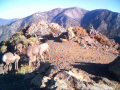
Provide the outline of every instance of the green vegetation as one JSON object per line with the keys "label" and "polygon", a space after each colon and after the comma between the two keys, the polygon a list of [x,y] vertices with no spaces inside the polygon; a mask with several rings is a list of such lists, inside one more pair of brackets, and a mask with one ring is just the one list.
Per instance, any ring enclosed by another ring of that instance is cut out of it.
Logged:
{"label": "green vegetation", "polygon": [[35,37],[31,36],[28,37],[26,36],[25,35],[22,29],[20,32],[18,32],[11,37],[8,41],[2,41],[0,44],[0,53],[4,53],[8,51],[14,52],[15,48],[14,48],[16,44],[21,43],[26,47],[28,46],[28,44],[32,45],[39,44],[39,40]]}
{"label": "green vegetation", "polygon": [[33,72],[34,68],[27,65],[26,66],[22,66],[17,73],[18,74],[25,75],[25,74]]}
{"label": "green vegetation", "polygon": [[7,50],[7,44],[6,46],[7,42],[8,41],[2,41],[0,45],[0,53],[5,53]]}
{"label": "green vegetation", "polygon": [[39,44],[39,40],[35,37],[30,37],[28,40],[28,41],[30,45]]}
{"label": "green vegetation", "polygon": [[5,53],[7,50],[7,46],[5,45],[3,45],[0,50],[1,53]]}
{"label": "green vegetation", "polygon": [[19,32],[15,34],[12,38],[11,42],[15,45],[20,42],[24,42],[26,39],[26,38],[23,33],[24,32]]}

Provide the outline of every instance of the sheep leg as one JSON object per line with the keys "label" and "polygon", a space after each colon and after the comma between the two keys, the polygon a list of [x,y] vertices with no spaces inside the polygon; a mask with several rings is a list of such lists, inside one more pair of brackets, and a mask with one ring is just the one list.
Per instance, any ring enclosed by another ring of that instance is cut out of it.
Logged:
{"label": "sheep leg", "polygon": [[18,70],[18,60],[16,60],[15,63],[15,70]]}
{"label": "sheep leg", "polygon": [[8,70],[11,71],[12,69],[12,64],[9,64],[8,66]]}
{"label": "sheep leg", "polygon": [[7,67],[6,72],[10,71],[9,70],[9,65],[6,65],[6,69]]}
{"label": "sheep leg", "polygon": [[37,65],[38,61],[38,57],[36,55],[36,58],[34,62],[35,68]]}
{"label": "sheep leg", "polygon": [[29,57],[29,66],[32,66],[32,61],[33,63],[32,57]]}
{"label": "sheep leg", "polygon": [[17,71],[18,69],[18,60],[17,62]]}
{"label": "sheep leg", "polygon": [[38,54],[37,61],[37,67],[41,66],[40,65],[39,55]]}
{"label": "sheep leg", "polygon": [[4,65],[3,67],[4,71],[4,73],[6,73],[7,75],[8,69],[8,65]]}
{"label": "sheep leg", "polygon": [[37,67],[41,66],[40,65],[40,61],[37,62]]}
{"label": "sheep leg", "polygon": [[32,64],[31,60],[29,60],[29,66],[33,65]]}
{"label": "sheep leg", "polygon": [[44,55],[43,57],[42,53],[40,53],[41,58],[43,62],[45,62],[44,59]]}
{"label": "sheep leg", "polygon": [[37,61],[36,59],[37,62],[37,66],[39,64],[40,60],[39,59],[39,55],[36,57]]}
{"label": "sheep leg", "polygon": [[15,62],[15,71],[16,69],[16,60]]}
{"label": "sheep leg", "polygon": [[47,49],[48,55],[49,61],[50,59],[50,53],[49,49]]}
{"label": "sheep leg", "polygon": [[39,55],[40,55],[42,61],[44,61],[44,56],[42,54],[44,53],[40,51]]}

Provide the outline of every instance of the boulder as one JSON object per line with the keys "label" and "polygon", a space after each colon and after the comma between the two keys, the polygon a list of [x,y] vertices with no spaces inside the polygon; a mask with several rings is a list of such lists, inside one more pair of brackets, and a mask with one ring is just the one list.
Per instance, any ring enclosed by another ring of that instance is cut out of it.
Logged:
{"label": "boulder", "polygon": [[47,87],[47,83],[51,78],[52,80],[52,76],[57,72],[58,72],[58,68],[54,66],[51,65],[51,67],[49,63],[45,64],[47,63],[43,63],[40,67],[40,69],[39,67],[36,73],[38,74],[31,80],[31,85],[36,86],[38,88],[46,88]]}
{"label": "boulder", "polygon": [[39,88],[40,88],[40,87],[42,84],[42,82],[41,82],[43,78],[43,76],[39,74],[38,75],[34,77],[31,81],[31,85],[33,85]]}

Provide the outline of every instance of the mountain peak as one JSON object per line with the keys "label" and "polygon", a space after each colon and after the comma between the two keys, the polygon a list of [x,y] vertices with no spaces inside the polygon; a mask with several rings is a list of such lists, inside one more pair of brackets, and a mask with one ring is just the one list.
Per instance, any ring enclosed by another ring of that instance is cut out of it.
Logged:
{"label": "mountain peak", "polygon": [[73,8],[69,8],[65,9],[64,14],[72,18],[79,18],[84,15],[87,11],[87,10],[81,8],[75,7],[71,7]]}

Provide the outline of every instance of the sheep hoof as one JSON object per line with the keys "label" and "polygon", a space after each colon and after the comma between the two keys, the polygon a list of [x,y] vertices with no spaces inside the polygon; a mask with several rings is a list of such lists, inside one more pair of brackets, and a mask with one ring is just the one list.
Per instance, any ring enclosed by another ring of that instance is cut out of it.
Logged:
{"label": "sheep hoof", "polygon": [[37,68],[41,67],[40,66],[40,61],[39,63],[38,61],[36,69]]}
{"label": "sheep hoof", "polygon": [[14,70],[17,71],[18,71],[18,67],[17,69]]}

